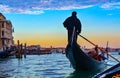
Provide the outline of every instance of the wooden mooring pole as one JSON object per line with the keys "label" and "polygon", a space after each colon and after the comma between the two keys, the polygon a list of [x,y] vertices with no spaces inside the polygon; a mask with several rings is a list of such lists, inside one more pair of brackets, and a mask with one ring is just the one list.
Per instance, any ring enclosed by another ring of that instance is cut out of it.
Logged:
{"label": "wooden mooring pole", "polygon": [[16,54],[16,58],[22,58],[22,45],[20,45],[20,41],[18,39],[17,44],[18,44],[17,47],[18,52]]}
{"label": "wooden mooring pole", "polygon": [[26,46],[26,42],[24,45],[24,58],[26,58],[26,53],[27,51]]}

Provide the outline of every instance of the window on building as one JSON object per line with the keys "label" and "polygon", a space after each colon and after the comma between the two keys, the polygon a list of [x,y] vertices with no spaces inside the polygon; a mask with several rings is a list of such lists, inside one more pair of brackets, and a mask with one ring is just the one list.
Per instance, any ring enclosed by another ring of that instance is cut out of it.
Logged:
{"label": "window on building", "polygon": [[4,31],[2,31],[2,36],[4,36]]}
{"label": "window on building", "polygon": [[2,45],[5,45],[5,43],[3,39],[2,41]]}
{"label": "window on building", "polygon": [[4,28],[4,22],[2,22],[2,28]]}

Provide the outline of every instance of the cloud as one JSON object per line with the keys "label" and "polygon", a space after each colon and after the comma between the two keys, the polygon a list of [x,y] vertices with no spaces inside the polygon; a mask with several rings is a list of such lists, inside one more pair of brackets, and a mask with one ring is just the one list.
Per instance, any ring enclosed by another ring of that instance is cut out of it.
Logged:
{"label": "cloud", "polygon": [[0,5],[0,11],[3,13],[9,13],[13,12],[14,13],[27,14],[40,14],[44,13],[41,9],[40,11],[38,10],[33,10],[33,11],[26,8],[27,9],[16,8],[10,7],[6,5]]}
{"label": "cloud", "polygon": [[11,7],[10,9],[7,5],[0,5],[0,11],[3,12],[9,13],[11,11]]}
{"label": "cloud", "polygon": [[120,2],[116,0],[98,0],[100,1],[96,0],[0,0],[0,11],[6,13],[12,13],[10,12],[15,13],[30,14],[39,14],[44,13],[44,10],[63,10],[78,9],[83,9],[93,7],[97,5],[98,4],[103,4],[100,7],[104,9],[108,8],[106,9],[113,7],[111,8],[117,9],[115,8],[119,9],[120,5]]}
{"label": "cloud", "polygon": [[120,9],[120,2],[116,2],[112,3],[105,3],[105,4],[101,6],[101,8],[108,9]]}

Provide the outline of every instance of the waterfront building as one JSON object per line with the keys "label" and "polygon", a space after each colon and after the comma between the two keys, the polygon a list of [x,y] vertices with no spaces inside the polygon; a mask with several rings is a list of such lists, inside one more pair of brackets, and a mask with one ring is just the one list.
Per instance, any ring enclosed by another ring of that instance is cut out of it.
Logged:
{"label": "waterfront building", "polygon": [[12,24],[10,20],[6,20],[6,18],[1,12],[0,14],[0,51],[4,51],[7,47],[9,48],[14,45],[13,36],[12,34],[13,32]]}

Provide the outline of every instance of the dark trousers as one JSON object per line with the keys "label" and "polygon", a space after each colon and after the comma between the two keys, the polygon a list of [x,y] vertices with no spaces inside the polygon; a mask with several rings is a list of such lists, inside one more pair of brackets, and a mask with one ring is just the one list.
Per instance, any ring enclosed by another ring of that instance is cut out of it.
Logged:
{"label": "dark trousers", "polygon": [[68,44],[71,44],[72,40],[73,37],[73,42],[76,42],[77,44],[77,34],[75,30],[74,35],[73,34],[73,30],[68,30]]}

